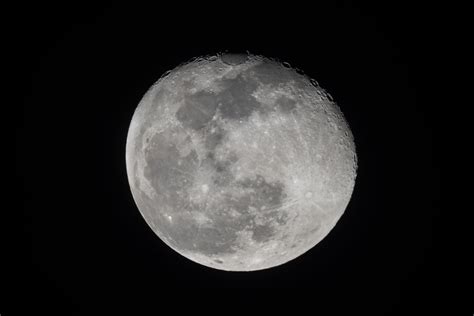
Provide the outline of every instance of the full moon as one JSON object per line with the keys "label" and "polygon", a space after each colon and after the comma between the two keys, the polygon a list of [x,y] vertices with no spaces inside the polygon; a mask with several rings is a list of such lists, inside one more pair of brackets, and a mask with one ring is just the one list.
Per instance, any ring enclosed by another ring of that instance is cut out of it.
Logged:
{"label": "full moon", "polygon": [[167,72],[146,92],[135,111],[129,127],[126,148],[126,164],[129,183],[135,202],[148,225],[164,243],[188,259],[205,266],[228,271],[250,271],[271,268],[285,263],[305,253],[317,244],[331,231],[346,209],[355,184],[357,160],[353,135],[340,109],[330,95],[308,76],[286,64],[262,56],[233,54],[219,54],[195,59]]}

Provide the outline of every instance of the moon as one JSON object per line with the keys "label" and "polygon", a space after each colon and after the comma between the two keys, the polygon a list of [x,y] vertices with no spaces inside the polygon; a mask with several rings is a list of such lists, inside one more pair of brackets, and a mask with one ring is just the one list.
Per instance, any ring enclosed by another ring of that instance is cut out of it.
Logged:
{"label": "moon", "polygon": [[312,79],[287,64],[261,56],[246,54],[220,54],[193,59],[166,73],[146,92],[135,111],[129,127],[126,146],[126,160],[127,174],[134,200],[145,221],[162,241],[181,255],[204,266],[227,271],[254,271],[278,266],[300,256],[318,244],[332,229],[345,211],[354,188],[357,168],[357,157],[352,133],[340,109],[331,96]]}

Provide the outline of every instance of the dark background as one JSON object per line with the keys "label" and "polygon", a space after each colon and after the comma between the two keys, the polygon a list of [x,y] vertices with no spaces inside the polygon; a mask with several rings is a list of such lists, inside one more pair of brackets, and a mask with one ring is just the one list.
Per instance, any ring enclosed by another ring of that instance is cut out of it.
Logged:
{"label": "dark background", "polygon": [[[439,56],[434,55],[443,24],[427,6],[372,3],[329,2],[303,6],[289,3],[263,7],[255,3],[223,2],[216,6],[156,5],[71,6],[39,6],[19,9],[17,23],[10,31],[15,36],[21,89],[16,108],[22,123],[16,125],[16,172],[21,190],[18,195],[23,207],[23,244],[18,253],[21,262],[11,274],[13,280],[1,308],[14,313],[40,311],[89,314],[103,308],[107,310],[144,308],[157,313],[170,305],[176,313],[187,308],[197,314],[210,309],[226,313],[237,308],[265,308],[267,313],[287,307],[309,308],[315,313],[325,309],[401,314],[415,310],[428,311],[458,307],[462,291],[454,286],[456,271],[452,269],[448,249],[444,246],[440,200],[441,170],[439,121],[441,107],[432,95],[437,69],[432,65]],[[337,225],[323,241],[304,255],[282,266],[254,273],[234,273],[218,271],[193,263],[164,245],[145,223],[133,201],[126,178],[125,147],[128,126],[136,106],[147,89],[166,71],[193,57],[226,51],[249,52],[277,58],[303,70],[330,92],[343,111],[355,135],[359,164],[355,189],[349,206]]]}

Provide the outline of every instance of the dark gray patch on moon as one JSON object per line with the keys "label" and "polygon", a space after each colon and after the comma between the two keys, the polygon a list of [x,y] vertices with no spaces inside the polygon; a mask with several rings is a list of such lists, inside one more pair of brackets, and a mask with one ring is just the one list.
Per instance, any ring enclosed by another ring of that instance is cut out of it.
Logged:
{"label": "dark gray patch on moon", "polygon": [[246,179],[239,182],[239,185],[250,190],[251,193],[245,196],[248,199],[242,207],[246,207],[245,211],[249,212],[252,207],[256,212],[260,214],[263,219],[263,224],[261,219],[257,225],[256,222],[256,214],[254,213],[252,217],[253,223],[246,229],[252,232],[252,239],[259,243],[269,241],[275,234],[274,224],[281,225],[279,226],[286,224],[288,216],[287,214],[280,210],[280,208],[286,196],[283,183],[279,182],[267,182],[263,176],[257,174],[256,179]]}
{"label": "dark gray patch on moon", "polygon": [[246,79],[240,74],[235,78],[228,78],[219,80],[218,84],[224,87],[223,91],[216,93],[201,91],[186,96],[184,104],[180,107],[176,113],[177,120],[182,123],[183,127],[195,130],[199,130],[206,126],[213,118],[217,110],[221,117],[225,119],[238,120],[247,118],[257,109],[262,106],[251,94],[258,88],[258,83],[254,80],[250,79]]}
{"label": "dark gray patch on moon", "polygon": [[[257,242],[264,242],[269,240],[275,233],[274,224],[283,225],[287,222],[288,215],[277,209],[281,207],[285,196],[283,184],[279,182],[271,183],[267,182],[262,176],[257,175],[256,179],[248,179],[238,182],[238,186],[248,189],[245,195],[234,196],[231,191],[228,193],[224,204],[240,214],[240,218],[245,220],[239,222],[238,229],[244,229],[252,233],[252,238]],[[257,225],[257,213],[261,217]]]}
{"label": "dark gray patch on moon", "polygon": [[249,59],[248,55],[244,54],[232,54],[228,53],[230,54],[224,54],[221,56],[220,57],[222,62],[229,65],[238,65],[244,63],[249,60]]}
{"label": "dark gray patch on moon", "polygon": [[280,111],[286,114],[290,113],[294,110],[296,109],[296,101],[293,99],[289,98],[286,96],[282,96],[278,98],[275,103]]}
{"label": "dark gray patch on moon", "polygon": [[283,67],[279,64],[275,62],[267,61],[269,62],[263,62],[251,68],[254,77],[260,82],[264,84],[277,85],[281,83],[285,83],[295,78],[295,76],[290,70]]}
{"label": "dark gray patch on moon", "polygon": [[220,83],[226,88],[217,95],[219,106],[218,110],[222,118],[235,120],[248,118],[260,105],[260,104],[252,94],[257,89],[258,85],[254,80],[246,79],[240,74],[236,78],[230,79],[222,79]]}
{"label": "dark gray patch on moon", "polygon": [[208,132],[205,139],[205,148],[210,151],[216,150],[216,146],[217,147],[223,143],[225,136],[225,131],[220,128],[216,128],[216,130]]}
{"label": "dark gray patch on moon", "polygon": [[[223,119],[236,120],[244,120],[251,116],[254,111],[264,114],[272,110],[259,102],[252,94],[256,91],[260,83],[269,84],[267,83],[275,84],[287,82],[293,78],[286,68],[269,63],[264,62],[238,75],[234,78],[225,78],[216,81],[216,85],[223,87],[223,90],[217,93],[202,91],[186,95],[184,104],[178,110],[175,117],[182,123],[183,127],[198,130],[210,125],[209,124],[216,113]],[[288,97],[282,96],[276,101],[277,109],[286,114],[292,111],[296,106],[296,102]]]}
{"label": "dark gray patch on moon", "polygon": [[236,155],[231,152],[227,158],[222,160],[216,159],[213,151],[209,151],[204,160],[204,164],[207,164],[214,172],[212,176],[212,180],[216,186],[228,186],[233,182],[234,178],[230,169],[230,168],[238,159]]}
{"label": "dark gray patch on moon", "polygon": [[269,240],[274,236],[275,230],[274,228],[269,225],[255,225],[252,229],[252,239],[259,243],[268,241]]}
{"label": "dark gray patch on moon", "polygon": [[199,92],[189,95],[185,99],[185,104],[179,108],[176,113],[176,117],[178,121],[182,123],[183,127],[190,128],[194,130],[198,130],[204,127],[214,117],[218,105],[218,101],[213,93],[204,91],[199,91]]}
{"label": "dark gray patch on moon", "polygon": [[258,208],[273,208],[281,206],[282,202],[285,197],[284,190],[284,185],[280,181],[271,183],[267,182],[263,176],[257,175],[255,180],[247,179],[239,181],[239,185],[245,188],[250,189],[254,192],[252,195],[252,206]]}

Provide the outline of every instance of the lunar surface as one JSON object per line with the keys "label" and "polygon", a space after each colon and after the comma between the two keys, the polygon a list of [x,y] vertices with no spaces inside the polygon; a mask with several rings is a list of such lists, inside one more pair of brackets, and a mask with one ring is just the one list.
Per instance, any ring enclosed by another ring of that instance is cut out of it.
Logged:
{"label": "lunar surface", "polygon": [[329,95],[313,80],[288,65],[261,56],[222,54],[194,59],[168,72],[157,81],[143,97],[134,114],[129,129],[126,147],[126,162],[128,179],[135,202],[147,223],[163,242],[180,254],[193,261],[212,268],[231,271],[249,271],[269,268],[283,264],[305,253],[323,239],[336,224],[348,205],[355,184],[357,160],[352,133],[339,108]]}

